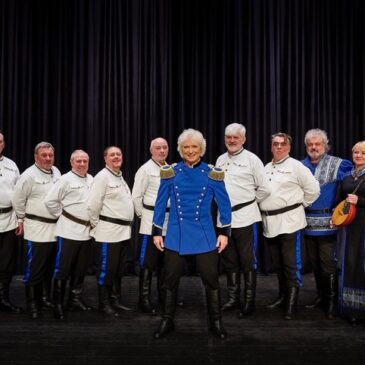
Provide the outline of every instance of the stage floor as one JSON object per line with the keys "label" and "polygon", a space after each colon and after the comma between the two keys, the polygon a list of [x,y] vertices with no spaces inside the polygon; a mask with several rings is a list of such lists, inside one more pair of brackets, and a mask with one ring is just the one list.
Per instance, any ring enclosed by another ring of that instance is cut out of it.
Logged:
{"label": "stage floor", "polygon": [[[257,302],[257,309],[254,315],[245,319],[239,320],[234,312],[224,313],[223,321],[229,337],[222,341],[213,338],[208,331],[206,309],[204,305],[204,290],[199,277],[187,276],[182,278],[179,294],[184,298],[184,307],[177,310],[175,322],[175,331],[166,338],[159,340],[153,339],[153,332],[159,322],[159,316],[149,316],[138,311],[124,312],[119,320],[111,320],[95,311],[88,313],[69,313],[66,321],[62,322],[55,320],[51,312],[44,311],[42,319],[35,321],[28,319],[26,314],[17,315],[0,313],[0,365],[23,364],[90,364],[94,365],[121,364],[197,364],[201,365],[208,364],[306,364],[310,365],[323,364],[331,365],[336,364],[365,364],[365,323],[353,329],[344,319],[327,320],[321,309],[307,310],[302,306],[314,297],[314,281],[310,273],[303,276],[303,287],[300,291],[298,311],[297,317],[291,321],[283,320],[281,310],[267,310],[263,306],[277,295],[277,281],[275,276],[260,275],[258,279]],[[136,308],[137,304],[138,280],[137,276],[128,276],[123,279],[125,303]],[[24,290],[21,277],[16,276],[12,286],[12,297],[15,304],[24,306]],[[97,306],[96,284],[94,276],[87,276],[85,297],[90,304]],[[225,300],[225,277],[221,275],[222,299]]]}

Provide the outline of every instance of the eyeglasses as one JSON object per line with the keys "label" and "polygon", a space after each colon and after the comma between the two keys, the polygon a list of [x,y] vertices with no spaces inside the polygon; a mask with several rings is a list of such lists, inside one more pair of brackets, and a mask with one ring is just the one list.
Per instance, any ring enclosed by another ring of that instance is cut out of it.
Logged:
{"label": "eyeglasses", "polygon": [[271,144],[275,147],[281,147],[279,146],[284,147],[285,147],[289,144],[286,142],[274,142]]}

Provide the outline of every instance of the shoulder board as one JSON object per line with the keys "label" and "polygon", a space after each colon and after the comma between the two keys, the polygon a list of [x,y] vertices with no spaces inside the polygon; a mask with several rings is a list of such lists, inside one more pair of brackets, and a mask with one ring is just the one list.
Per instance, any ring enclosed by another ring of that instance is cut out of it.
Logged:
{"label": "shoulder board", "polygon": [[223,181],[224,179],[224,172],[221,168],[210,165],[209,167],[211,167],[211,171],[209,172],[208,177],[212,179],[213,180],[219,181]]}
{"label": "shoulder board", "polygon": [[172,166],[170,165],[165,165],[160,168],[160,175],[161,179],[169,179],[175,176],[175,172]]}

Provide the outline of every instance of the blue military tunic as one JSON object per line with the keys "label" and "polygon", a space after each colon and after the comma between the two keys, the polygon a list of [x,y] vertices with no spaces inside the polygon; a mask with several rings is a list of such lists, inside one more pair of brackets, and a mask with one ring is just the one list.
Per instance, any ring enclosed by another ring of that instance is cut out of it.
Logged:
{"label": "blue military tunic", "polygon": [[164,221],[166,206],[170,198],[170,213],[168,222],[167,231],[164,243],[165,248],[177,252],[182,255],[204,253],[216,250],[216,237],[211,212],[211,208],[212,200],[215,199],[220,213],[220,220],[224,228],[230,229],[231,217],[231,209],[229,197],[226,191],[223,179],[219,179],[215,180],[211,172],[212,168],[202,162],[192,168],[187,166],[183,161],[173,167],[173,171],[169,179],[162,176],[154,211],[153,223],[154,227],[153,235],[158,235]]}

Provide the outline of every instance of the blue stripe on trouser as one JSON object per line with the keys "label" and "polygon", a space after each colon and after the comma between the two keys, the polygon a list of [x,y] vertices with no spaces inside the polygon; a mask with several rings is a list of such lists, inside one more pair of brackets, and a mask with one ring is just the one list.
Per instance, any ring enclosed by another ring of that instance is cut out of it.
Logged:
{"label": "blue stripe on trouser", "polygon": [[141,248],[139,260],[140,267],[143,268],[144,264],[144,262],[146,254],[147,246],[150,236],[148,235],[143,235],[141,246]]}
{"label": "blue stripe on trouser", "polygon": [[57,273],[59,272],[60,263],[61,259],[63,244],[63,239],[62,237],[58,237],[57,240],[57,253],[55,261],[55,267],[53,275],[53,278],[55,278]]}
{"label": "blue stripe on trouser", "polygon": [[33,250],[32,241],[27,240],[27,262],[24,274],[23,281],[24,283],[28,283],[29,280],[31,275],[32,262],[33,258]]}
{"label": "blue stripe on trouser", "polygon": [[253,268],[256,272],[258,265],[258,260],[256,256],[256,254],[258,247],[259,242],[258,229],[258,224],[256,223],[254,223],[252,227],[253,231]]}
{"label": "blue stripe on trouser", "polygon": [[98,284],[101,285],[103,285],[105,281],[105,279],[107,272],[107,264],[108,248],[108,244],[104,242],[104,243],[101,244],[101,265],[100,272],[98,280]]}
{"label": "blue stripe on trouser", "polygon": [[302,286],[302,279],[301,270],[302,266],[301,251],[301,245],[302,235],[302,231],[297,231],[299,232],[296,232],[295,246],[296,252],[296,268],[297,268],[296,272],[296,276],[297,282],[300,287]]}

